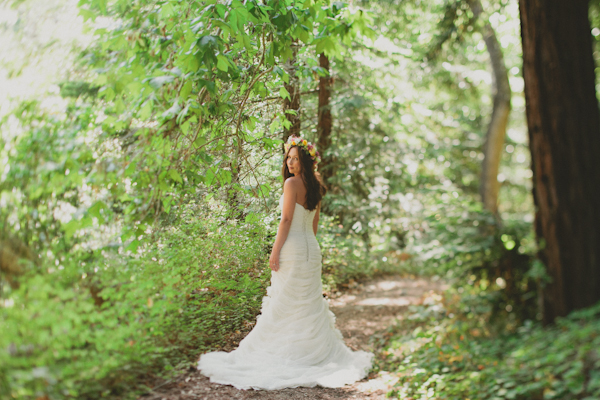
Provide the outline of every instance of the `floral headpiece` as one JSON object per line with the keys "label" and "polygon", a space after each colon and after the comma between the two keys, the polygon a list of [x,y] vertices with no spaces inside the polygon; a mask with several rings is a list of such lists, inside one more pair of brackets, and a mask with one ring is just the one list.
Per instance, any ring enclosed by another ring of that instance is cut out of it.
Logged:
{"label": "floral headpiece", "polygon": [[290,136],[284,146],[286,153],[288,152],[291,147],[296,146],[301,148],[305,150],[310,156],[313,161],[313,164],[318,164],[321,160],[320,155],[315,146],[310,142],[300,137]]}

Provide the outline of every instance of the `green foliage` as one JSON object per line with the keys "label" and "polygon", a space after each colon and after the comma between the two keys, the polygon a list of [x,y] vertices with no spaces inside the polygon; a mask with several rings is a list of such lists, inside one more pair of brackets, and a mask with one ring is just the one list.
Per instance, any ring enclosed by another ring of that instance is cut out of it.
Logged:
{"label": "green foliage", "polygon": [[[328,183],[331,188],[324,207],[328,213],[339,216],[346,232],[351,230],[360,235],[368,250],[379,252],[389,260],[399,260],[407,255],[422,258],[423,248],[444,245],[457,221],[466,228],[457,232],[466,240],[477,241],[480,228],[465,226],[476,218],[490,226],[490,217],[480,212],[479,183],[483,143],[491,110],[491,80],[489,60],[481,33],[463,26],[460,41],[446,40],[434,59],[425,62],[427,54],[442,34],[441,19],[450,2],[434,1],[425,5],[418,2],[364,2],[372,9],[374,37],[357,39],[352,45],[351,56],[334,62],[335,80],[332,108],[335,124],[332,147],[323,156],[333,158],[332,176]],[[500,171],[501,186],[499,206],[502,219],[522,232],[528,232],[533,214],[529,182],[528,153],[519,75],[520,55],[517,7],[513,5],[507,9],[494,6],[488,13],[495,15],[498,37],[507,46],[506,59],[514,94],[513,109]],[[462,4],[456,24],[469,19]],[[302,107],[316,107],[313,102],[305,102]]]}
{"label": "green foliage", "polygon": [[426,220],[429,230],[423,246],[419,247],[420,257],[412,260],[411,270],[418,270],[444,277],[461,292],[465,290],[475,290],[480,298],[485,298],[492,312],[488,323],[499,324],[496,328],[512,330],[528,319],[536,320],[541,318],[539,307],[539,290],[547,281],[547,276],[543,270],[539,271],[539,264],[534,262],[536,246],[531,224],[518,220],[506,220],[501,224],[488,212],[483,211],[480,203],[470,203],[442,192],[437,192],[431,201],[435,201],[435,196],[447,196],[441,217],[441,209],[435,210],[434,203],[427,207]]}
{"label": "green foliage", "polygon": [[[323,154],[334,162],[318,236],[324,256],[323,280],[328,294],[373,274],[395,271],[438,275],[451,280],[460,299],[452,309],[456,318],[443,319],[436,304],[424,309],[432,321],[415,320],[424,330],[430,321],[454,336],[471,334],[473,344],[503,332],[516,332],[524,320],[536,318],[536,292],[545,279],[539,264],[531,263],[535,248],[531,230],[532,211],[521,90],[514,86],[513,114],[501,167],[504,180],[500,196],[501,225],[481,208],[477,194],[484,133],[491,108],[488,63],[481,35],[471,28],[465,2],[363,2],[372,12],[330,1],[169,1],[81,0],[80,13],[90,24],[101,17],[104,27],[96,30],[94,44],[81,52],[75,74],[61,80],[59,112],[40,102],[25,101],[2,120],[0,143],[0,242],[18,239],[34,253],[11,284],[2,269],[0,309],[0,379],[0,396],[23,398],[128,398],[193,364],[200,353],[230,345],[235,332],[248,332],[258,311],[269,275],[266,265],[277,223],[274,204],[278,197],[281,137],[288,122],[280,104],[290,95],[284,86],[296,73],[302,94],[302,135],[316,140],[317,99],[312,95],[320,77],[326,75],[316,59],[321,51],[331,57],[334,84],[331,108],[335,123],[331,147]],[[512,83],[521,83],[518,20],[512,6],[488,8],[505,48]]]}
{"label": "green foliage", "polygon": [[247,330],[260,307],[269,274],[264,274],[265,244],[266,237],[264,226],[255,224],[197,220],[193,215],[204,210],[190,204],[171,228],[155,235],[152,244],[138,257],[124,257],[122,252],[110,247],[73,254],[57,267],[40,274],[30,274],[18,290],[11,293],[11,306],[0,309],[3,329],[0,346],[10,351],[1,353],[0,395],[19,398],[35,398],[41,391],[54,398],[93,398],[122,395],[133,388],[142,389],[148,373],[167,377],[171,371],[189,366],[203,351],[224,345],[229,335],[237,330]]}
{"label": "green foliage", "polygon": [[80,1],[80,13],[89,21],[101,16],[112,23],[95,31],[96,41],[80,55],[77,78],[60,83],[61,111],[50,110],[41,102],[25,101],[2,120],[0,157],[1,247],[18,240],[34,255],[28,264],[2,271],[0,317],[2,324],[0,365],[0,396],[23,398],[69,398],[130,397],[143,388],[190,365],[201,352],[231,344],[233,333],[249,330],[259,309],[269,274],[264,272],[274,232],[272,200],[278,180],[272,173],[286,116],[274,105],[284,97],[283,84],[291,79],[284,64],[292,54],[292,46],[299,47],[297,73],[308,84],[324,73],[314,60],[317,51],[340,57],[339,39],[349,41],[359,30],[368,31],[364,14],[347,9],[343,3],[322,1],[273,2],[164,2],[158,6],[142,1]]}
{"label": "green foliage", "polygon": [[[292,56],[292,47],[297,46],[305,59],[298,69],[298,76],[312,76],[317,64],[311,51],[340,55],[336,42],[338,37],[348,41],[364,23],[359,15],[354,15],[344,9],[344,4],[310,1],[233,2],[227,5],[212,1],[187,3],[167,2],[158,7],[149,7],[145,1],[86,1],[80,2],[82,14],[87,18],[105,14],[121,21],[115,28],[97,30],[98,46],[87,50],[91,66],[102,72],[94,79],[100,87],[98,94],[107,104],[102,129],[110,136],[129,137],[123,168],[134,164],[136,168],[126,169],[128,178],[137,186],[137,197],[128,200],[127,215],[143,224],[151,223],[155,214],[147,212],[154,202],[162,202],[162,208],[168,213],[169,206],[181,196],[195,192],[195,185],[203,184],[263,197],[260,187],[263,183],[256,174],[252,174],[253,184],[242,182],[242,176],[254,169],[258,160],[271,157],[279,142],[284,115],[268,107],[269,100],[287,97],[282,85],[290,79],[288,72],[280,66]],[[123,238],[140,236],[131,229]]]}
{"label": "green foliage", "polygon": [[600,358],[598,352],[600,345],[600,305],[573,313],[566,318],[559,319],[554,326],[545,327],[529,321],[512,334],[492,334],[486,327],[489,310],[485,305],[485,300],[469,301],[455,292],[447,294],[445,298],[430,297],[422,306],[412,306],[410,316],[397,326],[390,328],[382,353],[383,360],[379,368],[395,371],[399,379],[394,388],[388,395],[393,398],[488,399],[591,399],[600,397]]}
{"label": "green foliage", "polygon": [[325,292],[330,295],[350,285],[355,282],[386,273],[398,272],[397,266],[390,262],[381,261],[381,252],[372,252],[363,241],[362,237],[353,231],[346,231],[336,218],[322,216],[320,220],[320,230],[317,235],[317,239],[320,245],[323,259],[322,278]]}
{"label": "green foliage", "polygon": [[[4,204],[2,212],[4,218],[2,230],[18,237],[35,251],[40,252],[45,248],[52,248],[62,251],[68,250],[70,246],[64,234],[68,237],[72,236],[75,221],[69,216],[73,211],[82,206],[79,195],[88,184],[92,185],[94,165],[98,159],[98,155],[85,144],[90,137],[82,133],[82,128],[88,125],[93,117],[89,106],[84,104],[59,116],[48,113],[40,109],[38,101],[25,102],[10,115],[2,119],[2,127],[8,127],[4,132],[3,149],[0,153],[5,160],[9,159],[0,183],[0,195]],[[82,228],[92,225],[91,216],[86,216],[79,223]]]}

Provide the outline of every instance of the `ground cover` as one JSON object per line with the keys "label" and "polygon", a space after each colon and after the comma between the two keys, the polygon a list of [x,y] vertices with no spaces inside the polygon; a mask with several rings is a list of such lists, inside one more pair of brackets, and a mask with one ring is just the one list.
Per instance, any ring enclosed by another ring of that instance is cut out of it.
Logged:
{"label": "ground cover", "polygon": [[600,399],[600,305],[577,311],[565,318],[558,319],[555,324],[545,327],[539,322],[526,321],[520,326],[494,325],[489,322],[490,312],[483,299],[470,297],[468,293],[449,290],[442,295],[431,296],[422,304],[411,306],[403,320],[389,327],[380,344],[380,369],[388,371],[399,379],[389,394],[392,398],[421,400],[428,399],[495,399],[541,400],[546,399]]}
{"label": "ground cover", "polygon": [[[410,305],[420,304],[423,299],[440,292],[445,286],[442,282],[428,279],[395,275],[386,275],[354,283],[339,295],[330,299],[330,307],[336,316],[336,325],[341,331],[348,346],[355,350],[377,351],[378,342],[377,338],[381,339],[387,334],[385,329],[397,319],[402,319]],[[139,400],[220,399],[326,399],[337,400],[354,398],[361,399],[385,399],[388,391],[395,380],[386,371],[374,371],[366,378],[352,385],[334,389],[317,387],[313,388],[297,388],[272,391],[238,390],[231,386],[215,384],[192,368],[187,372],[142,396]],[[227,352],[233,350],[245,334],[239,336],[224,348]]]}

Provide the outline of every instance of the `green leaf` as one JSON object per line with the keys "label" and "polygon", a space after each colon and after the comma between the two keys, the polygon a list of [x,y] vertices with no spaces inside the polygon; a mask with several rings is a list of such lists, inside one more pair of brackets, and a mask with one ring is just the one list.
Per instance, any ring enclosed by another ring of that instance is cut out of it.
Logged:
{"label": "green leaf", "polygon": [[216,85],[214,81],[208,81],[200,79],[198,82],[202,87],[206,87],[207,90],[212,94],[216,94]]}
{"label": "green leaf", "polygon": [[215,179],[215,175],[214,171],[210,168],[206,171],[204,178],[206,179],[204,179],[207,185],[210,186],[214,184],[216,180]]}
{"label": "green leaf", "polygon": [[163,197],[162,202],[164,211],[168,214],[169,214],[171,208],[172,198],[170,197]]}
{"label": "green leaf", "polygon": [[281,87],[279,91],[280,97],[285,98],[283,99],[288,98],[286,99],[291,100],[290,94],[289,93],[285,87]]}
{"label": "green leaf", "polygon": [[226,57],[222,55],[218,55],[217,58],[217,68],[222,71],[227,72],[229,63]]}
{"label": "green leaf", "polygon": [[201,64],[197,57],[193,54],[189,54],[184,56],[179,59],[180,61],[181,62],[177,64],[183,69],[188,72],[196,72],[200,68]]}
{"label": "green leaf", "polygon": [[133,81],[127,85],[127,91],[133,95],[137,95],[142,91],[144,86],[141,82],[137,81]]}
{"label": "green leaf", "polygon": [[136,170],[136,164],[134,163],[129,163],[126,168],[125,171],[124,175],[127,176],[131,176]]}
{"label": "green leaf", "polygon": [[224,18],[225,15],[228,10],[228,9],[225,5],[221,4],[216,4],[216,7],[215,7],[218,13],[221,18]]}
{"label": "green leaf", "polygon": [[237,36],[238,41],[239,41],[244,44],[245,47],[249,52],[254,53],[255,49],[251,41],[250,36],[242,33],[239,33]]}
{"label": "green leaf", "polygon": [[186,135],[189,133],[191,125],[197,122],[197,117],[194,115],[191,116],[191,117],[187,119],[184,123],[180,125],[180,128],[185,135]]}
{"label": "green leaf", "polygon": [[293,55],[292,49],[290,46],[286,46],[280,50],[280,56],[282,60],[284,62],[290,59]]}
{"label": "green leaf", "polygon": [[79,221],[72,219],[72,220],[62,226],[63,231],[64,229],[65,235],[68,240],[71,239],[75,232],[78,230],[79,226]]}
{"label": "green leaf", "polygon": [[85,22],[91,19],[94,22],[97,15],[94,12],[81,7],[79,7],[78,11],[80,16],[82,16],[84,21]]}
{"label": "green leaf", "polygon": [[273,72],[281,78],[285,83],[289,83],[289,74],[286,72],[281,68],[277,66],[276,66],[273,68]]}
{"label": "green leaf", "polygon": [[159,15],[161,19],[167,19],[177,14],[177,12],[175,8],[169,3],[165,3],[162,7]]}
{"label": "green leaf", "polygon": [[259,218],[255,213],[251,212],[250,213],[246,215],[245,220],[246,223],[253,223],[259,220]]}
{"label": "green leaf", "polygon": [[167,192],[170,191],[171,187],[169,185],[165,180],[163,176],[162,175],[159,179],[159,187],[163,192]]}
{"label": "green leaf", "polygon": [[140,241],[136,239],[137,240],[133,240],[129,245],[125,247],[125,250],[128,251],[136,252],[140,244]]}
{"label": "green leaf", "polygon": [[219,172],[219,181],[224,185],[231,183],[232,179],[232,175],[230,171],[222,169]]}
{"label": "green leaf", "polygon": [[181,109],[180,105],[179,104],[178,99],[175,99],[175,101],[170,108],[161,114],[161,117],[165,119],[170,119],[175,117],[180,113]]}
{"label": "green leaf", "polygon": [[107,100],[108,101],[112,101],[115,97],[115,92],[113,88],[109,86],[105,86],[101,88],[100,87],[99,93],[98,91],[99,96]]}
{"label": "green leaf", "polygon": [[169,176],[175,181],[179,183],[183,183],[182,177],[178,171],[174,169],[170,169],[169,172]]}
{"label": "green leaf", "polygon": [[266,183],[259,186],[259,191],[263,197],[267,197],[271,191],[271,186],[267,183]]}
{"label": "green leaf", "polygon": [[100,224],[103,224],[105,221],[104,215],[102,215],[102,211],[108,209],[107,205],[102,201],[98,201],[92,205],[88,210],[88,212],[91,216],[96,217],[99,221]]}
{"label": "green leaf", "polygon": [[206,143],[206,139],[204,137],[200,136],[199,136],[194,143],[194,144],[197,148],[202,146]]}
{"label": "green leaf", "polygon": [[280,120],[278,119],[274,119],[270,125],[269,128],[270,133],[272,134],[276,132],[277,130],[281,125]]}
{"label": "green leaf", "polygon": [[192,81],[187,81],[183,86],[180,91],[179,97],[183,100],[185,101],[191,93],[192,89]]}
{"label": "green leaf", "polygon": [[310,69],[315,72],[321,77],[325,77],[330,75],[328,71],[326,69],[319,66],[314,66]]}
{"label": "green leaf", "polygon": [[236,10],[231,10],[229,16],[230,27],[232,28],[232,32],[234,32],[234,33],[239,31],[239,28],[237,14],[235,11]]}
{"label": "green leaf", "polygon": [[198,45],[202,48],[209,49],[216,48],[218,45],[218,38],[215,36],[210,35],[206,35],[201,37],[198,39]]}

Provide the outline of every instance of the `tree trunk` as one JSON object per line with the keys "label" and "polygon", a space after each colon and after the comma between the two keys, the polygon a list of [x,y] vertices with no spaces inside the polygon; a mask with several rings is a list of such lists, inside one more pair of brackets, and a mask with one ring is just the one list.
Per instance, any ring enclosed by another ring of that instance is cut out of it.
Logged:
{"label": "tree trunk", "polygon": [[600,186],[600,116],[595,90],[594,64],[587,1],[539,0],[519,0],[522,30],[526,106],[533,174],[533,191],[536,208],[536,232],[540,248],[540,257],[553,281],[544,288],[544,323],[550,323],[558,316],[563,316],[574,310],[589,306],[600,300],[600,213],[598,193]]}
{"label": "tree trunk", "polygon": [[[318,135],[317,148],[321,156],[321,161],[319,165],[319,171],[326,183],[333,174],[331,157],[327,152],[331,145],[332,121],[331,108],[330,103],[332,79],[330,75],[319,78],[318,116]],[[320,67],[324,68],[329,74],[330,70],[330,65],[328,57],[322,52],[319,57]]]}
{"label": "tree trunk", "polygon": [[[504,143],[508,121],[511,109],[511,90],[507,71],[504,61],[502,50],[495,33],[487,18],[484,23],[482,34],[489,54],[493,72],[493,107],[491,120],[488,127],[484,144],[484,159],[482,163],[482,171],[480,193],[484,208],[495,214],[498,219],[498,199],[500,184],[497,179],[500,163],[504,148]],[[469,4],[474,14],[475,18],[479,18],[482,12],[481,0],[472,0]]]}
{"label": "tree trunk", "polygon": [[[283,137],[284,144],[286,142],[289,136],[300,136],[301,125],[300,112],[300,94],[299,79],[296,75],[297,69],[295,65],[297,61],[297,53],[298,49],[296,41],[292,41],[292,47],[293,55],[286,63],[284,67],[289,76],[289,82],[284,84],[285,89],[287,90],[290,96],[289,98],[285,98],[283,102],[283,108],[286,118],[292,125],[288,128],[284,128]],[[292,111],[291,113],[287,113],[288,109]]]}
{"label": "tree trunk", "polygon": [[0,237],[0,289],[2,289],[2,280],[5,279],[13,289],[17,289],[19,286],[18,277],[22,275],[26,272],[26,267],[20,262],[23,260],[27,260],[31,262],[35,262],[36,258],[34,254],[26,244],[20,240],[15,238],[4,238]]}

